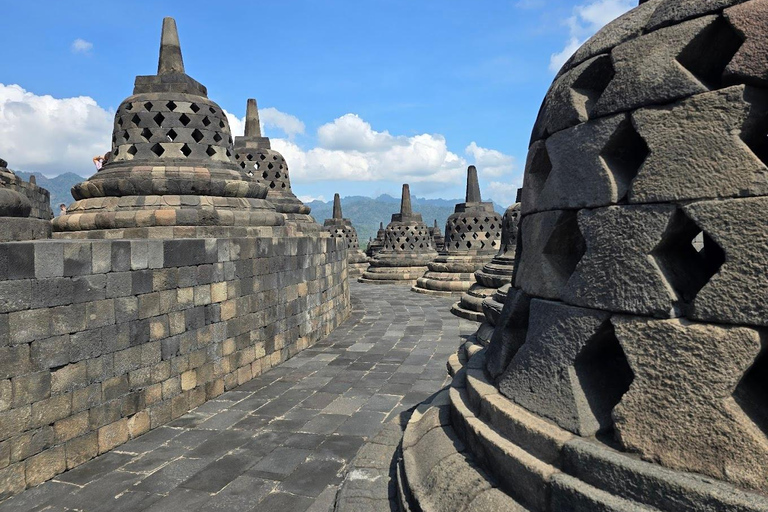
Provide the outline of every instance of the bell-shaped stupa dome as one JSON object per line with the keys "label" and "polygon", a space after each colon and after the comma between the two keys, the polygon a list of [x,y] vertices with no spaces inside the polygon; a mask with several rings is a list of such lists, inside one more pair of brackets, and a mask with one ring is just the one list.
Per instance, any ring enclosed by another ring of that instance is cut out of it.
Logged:
{"label": "bell-shaped stupa dome", "polygon": [[514,277],[488,348],[467,347],[449,363],[456,376],[450,389],[419,409],[405,431],[400,476],[412,509],[558,510],[765,511],[768,503],[768,199],[768,0],[648,0],[604,28],[574,53],[546,94],[532,137],[525,170],[517,260]]}
{"label": "bell-shaped stupa dome", "polygon": [[392,219],[385,229],[383,246],[371,261],[370,265],[359,281],[368,283],[383,284],[414,284],[417,278],[424,274],[427,265],[437,254],[433,246],[428,226],[423,222],[421,214],[413,212],[412,208],[409,184],[403,184],[400,212],[392,215]]}
{"label": "bell-shaped stupa dome", "polygon": [[287,224],[294,224],[302,231],[317,231],[321,228],[310,215],[311,208],[305,205],[292,191],[287,162],[281,153],[271,148],[270,138],[262,136],[257,103],[255,99],[248,99],[244,135],[235,137],[234,150],[235,160],[242,172],[267,188],[267,200],[275,206],[276,210],[285,215]]}
{"label": "bell-shaped stupa dome", "polygon": [[356,277],[361,276],[368,266],[368,257],[360,249],[358,237],[356,230],[349,219],[343,217],[340,197],[337,192],[334,196],[332,218],[324,220],[324,230],[330,233],[332,237],[341,238],[346,241],[348,267],[350,276]]}
{"label": "bell-shaped stupa dome", "polygon": [[268,190],[262,184],[241,172],[234,159],[232,135],[224,111],[207,97],[207,89],[185,73],[175,20],[165,17],[163,23],[157,75],[136,76],[133,94],[122,102],[115,115],[111,151],[104,166],[87,181],[73,187],[72,193],[76,201],[68,207],[67,214],[54,219],[54,230],[60,232],[58,236],[103,236],[99,231],[120,229],[125,237],[214,235],[225,234],[247,234],[247,228],[283,225],[284,219],[265,198]]}

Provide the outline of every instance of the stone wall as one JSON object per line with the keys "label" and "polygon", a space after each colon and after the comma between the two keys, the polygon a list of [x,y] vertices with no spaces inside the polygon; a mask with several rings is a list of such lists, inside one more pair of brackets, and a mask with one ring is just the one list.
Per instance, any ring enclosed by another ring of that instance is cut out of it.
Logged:
{"label": "stone wall", "polygon": [[337,239],[311,237],[158,240],[57,240],[0,244],[0,499],[35,485],[169,421],[212,398],[247,381],[316,342],[340,324],[350,314],[346,254]]}
{"label": "stone wall", "polygon": [[50,203],[50,194],[48,190],[38,186],[34,183],[25,181],[17,176],[4,173],[0,173],[0,185],[16,191],[26,196],[29,200],[32,206],[30,217],[39,219],[48,220],[52,219],[53,215]]}

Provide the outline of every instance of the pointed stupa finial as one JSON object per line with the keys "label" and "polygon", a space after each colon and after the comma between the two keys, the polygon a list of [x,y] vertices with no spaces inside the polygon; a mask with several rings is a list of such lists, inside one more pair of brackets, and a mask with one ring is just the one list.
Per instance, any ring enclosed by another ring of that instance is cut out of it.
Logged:
{"label": "pointed stupa finial", "polygon": [[438,228],[438,224],[436,219],[434,219],[434,228]]}
{"label": "pointed stupa finial", "polygon": [[244,133],[245,137],[262,137],[259,116],[256,99],[251,98],[247,100],[247,104],[245,126],[245,131]]}
{"label": "pointed stupa finial", "polygon": [[340,197],[338,193],[334,193],[333,212],[333,219],[342,219],[342,210],[341,206]]}
{"label": "pointed stupa finial", "polygon": [[406,217],[412,215],[412,211],[410,191],[408,184],[403,184],[402,189],[402,193],[400,213],[401,217]]}
{"label": "pointed stupa finial", "polygon": [[179,40],[175,19],[166,16],[163,20],[160,50],[158,68],[158,75],[173,73],[185,73]]}
{"label": "pointed stupa finial", "polygon": [[469,165],[467,172],[467,182],[465,203],[477,203],[482,201],[480,191],[478,179],[477,170],[474,165]]}

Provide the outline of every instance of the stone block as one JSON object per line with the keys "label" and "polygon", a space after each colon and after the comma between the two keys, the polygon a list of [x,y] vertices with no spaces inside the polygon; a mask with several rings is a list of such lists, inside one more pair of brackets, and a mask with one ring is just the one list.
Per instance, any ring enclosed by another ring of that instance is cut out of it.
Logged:
{"label": "stone block", "polygon": [[508,288],[507,297],[493,333],[486,354],[486,369],[493,378],[500,376],[519,349],[525,341],[527,332],[530,304],[530,297],[521,290],[514,288]]}
{"label": "stone block", "polygon": [[133,294],[133,277],[131,272],[111,272],[106,275],[106,298],[124,297]]}
{"label": "stone block", "polygon": [[539,140],[568,127],[587,121],[590,117],[592,108],[610,79],[612,69],[609,55],[599,55],[580,64],[558,77],[553,83],[547,93],[538,115],[532,136],[533,141]]}
{"label": "stone block", "polygon": [[75,362],[99,356],[102,352],[102,334],[99,328],[75,333],[70,336],[70,361]]}
{"label": "stone block", "polygon": [[649,105],[664,104],[681,98],[708,91],[707,87],[679,61],[688,62],[680,57],[698,35],[707,30],[718,20],[715,16],[708,16],[660,30],[633,39],[614,48],[611,52],[614,75],[594,106],[594,116],[601,116]]}
{"label": "stone block", "polygon": [[9,379],[0,380],[0,412],[10,409],[12,401],[13,396],[11,380]]}
{"label": "stone block", "polygon": [[[768,265],[768,253],[765,249],[765,241],[768,236],[768,199],[763,197],[693,203],[684,208],[685,212],[706,235],[701,260],[697,263],[709,271],[703,277],[712,276],[704,282],[700,279],[701,287],[693,300],[689,318],[726,323],[768,326],[768,279],[763,269]],[[723,252],[722,256],[718,256],[719,251]]]}
{"label": "stone block", "polygon": [[72,394],[68,393],[49,398],[35,403],[31,405],[30,427],[35,428],[52,424],[58,420],[69,416],[71,412]]}
{"label": "stone block", "polygon": [[0,413],[0,440],[4,440],[26,430],[30,424],[31,412],[31,406],[24,406],[22,407],[8,410]]}
{"label": "stone block", "polygon": [[3,500],[24,490],[26,486],[25,471],[25,463],[18,463],[6,467],[0,470],[0,500]]}
{"label": "stone block", "polygon": [[139,412],[127,419],[127,424],[130,437],[134,438],[147,432],[150,428],[150,415],[148,411],[144,410]]}
{"label": "stone block", "polygon": [[654,205],[650,206],[620,206],[580,211],[578,215],[579,228],[587,248],[562,293],[563,300],[579,306],[659,317],[670,317],[679,316],[683,308],[682,299],[675,291],[665,276],[666,252],[656,250],[674,228],[676,207],[672,205]]}
{"label": "stone block", "polygon": [[0,277],[8,280],[27,279],[31,279],[35,278],[35,255],[34,244],[26,242],[16,243],[0,244]]}
{"label": "stone block", "polygon": [[500,392],[528,410],[553,421],[563,428],[584,437],[612,427],[611,412],[631,382],[631,373],[608,320],[611,315],[606,312],[570,306],[559,303],[536,299],[531,301],[528,333],[525,344],[517,351],[498,383]]}
{"label": "stone block", "polygon": [[[644,146],[640,140],[633,147],[632,143],[639,139],[626,115],[622,114],[586,122],[554,134],[546,140],[546,151],[551,168],[546,177],[541,176],[543,183],[535,183],[535,172],[529,180],[529,186],[536,187],[531,193],[536,195],[535,203],[529,201],[523,202],[523,213],[551,210],[603,206],[616,203],[626,195],[633,175],[642,161]],[[620,143],[624,151],[621,156],[613,159],[608,155],[610,149]],[[531,165],[545,165],[532,160]],[[537,170],[530,166],[529,171]]]}
{"label": "stone block", "polygon": [[549,211],[524,216],[521,225],[522,242],[526,250],[522,252],[516,273],[516,286],[530,295],[553,299],[559,299],[562,291],[586,249],[585,243],[579,229],[576,211]]}
{"label": "stone block", "polygon": [[[759,148],[762,143],[758,120],[765,116],[764,100],[750,89],[743,86],[736,86],[697,95],[668,106],[640,109],[632,114],[633,124],[648,146],[649,152],[632,183],[629,198],[630,203],[658,202],[768,194],[767,168],[751,148]],[[680,148],[697,148],[695,155]]]}
{"label": "stone block", "polygon": [[17,280],[13,281],[4,281],[0,282],[0,296],[3,300],[0,304],[0,313],[6,313],[30,308],[32,303],[32,281],[28,280]]}
{"label": "stone block", "polygon": [[112,242],[108,241],[92,241],[91,246],[92,259],[91,264],[93,274],[103,274],[111,271],[112,269],[111,265],[112,261]]}
{"label": "stone block", "polygon": [[92,273],[92,255],[91,244],[87,242],[78,242],[66,243],[63,248],[63,276],[69,276],[86,275]]}
{"label": "stone block", "polygon": [[54,431],[49,425],[35,430],[26,432],[10,440],[11,446],[11,453],[10,458],[11,462],[18,462],[24,460],[49,448],[54,444]]}
{"label": "stone block", "polygon": [[111,244],[111,271],[118,272],[129,271],[131,268],[131,247],[129,241],[113,241]]}
{"label": "stone block", "polygon": [[748,2],[728,8],[724,12],[726,19],[744,41],[742,45],[727,65],[724,74],[729,80],[755,84],[763,86],[768,85],[768,54],[765,50],[763,43],[765,35],[765,27],[768,22],[768,4],[762,0]]}
{"label": "stone block", "polygon": [[104,453],[128,441],[129,437],[128,421],[127,418],[123,418],[115,422],[99,428],[98,433],[98,454]]}
{"label": "stone block", "polygon": [[35,245],[34,257],[35,277],[38,279],[56,277],[62,277],[64,274],[64,254],[63,252],[64,244],[57,241],[47,241],[45,242],[37,242]]}
{"label": "stone block", "polygon": [[63,366],[50,373],[51,379],[51,390],[53,394],[59,394],[71,391],[75,389],[84,387],[88,384],[87,365],[85,361],[80,362]]}
{"label": "stone block", "polygon": [[87,411],[84,411],[55,422],[53,426],[53,430],[56,444],[60,444],[80,436],[84,435],[89,432],[90,427],[89,422],[89,415]]}
{"label": "stone block", "polygon": [[48,370],[15,377],[11,381],[13,389],[13,400],[11,406],[15,408],[48,398],[51,394],[51,374]]}
{"label": "stone block", "polygon": [[51,308],[50,313],[50,323],[51,321],[50,335],[56,336],[78,332],[86,329],[86,304],[74,304],[74,305]]}
{"label": "stone block", "polygon": [[32,310],[19,311],[8,314],[9,333],[9,337],[11,345],[24,343],[28,343],[34,340],[48,337],[50,332],[51,312],[47,309],[36,309]]}
{"label": "stone block", "polygon": [[763,432],[768,428],[762,407],[764,390],[762,386],[766,369],[760,334],[758,330],[742,327],[730,327],[693,323],[682,320],[658,320],[621,316],[612,318],[615,332],[634,376],[631,386],[613,412],[617,437],[624,449],[638,453],[644,458],[674,469],[704,474],[745,487],[760,490],[768,489],[768,467],[761,463],[768,455],[768,440]]}
{"label": "stone block", "polygon": [[70,360],[70,340],[69,335],[64,335],[33,341],[29,346],[31,350],[30,356],[32,361],[36,368],[44,369],[62,366],[67,364]]}
{"label": "stone block", "polygon": [[68,441],[65,446],[67,469],[71,469],[78,466],[95,457],[98,453],[98,435],[96,431]]}
{"label": "stone block", "polygon": [[66,454],[64,446],[59,446],[45,451],[35,456],[28,459],[25,464],[25,473],[27,485],[31,487],[37,485],[50,479],[66,470]]}

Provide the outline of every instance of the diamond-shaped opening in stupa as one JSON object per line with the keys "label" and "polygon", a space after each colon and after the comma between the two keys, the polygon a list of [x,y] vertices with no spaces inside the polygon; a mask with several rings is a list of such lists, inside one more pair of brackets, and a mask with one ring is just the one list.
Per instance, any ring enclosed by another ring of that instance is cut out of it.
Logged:
{"label": "diamond-shaped opening in stupa", "polygon": [[[682,209],[678,209],[673,216],[661,240],[651,253],[662,271],[664,276],[683,303],[691,303],[697,294],[718,271],[725,261],[725,253],[721,247],[689,217],[685,213]],[[694,246],[694,241],[698,236],[701,241],[700,249]]]}

